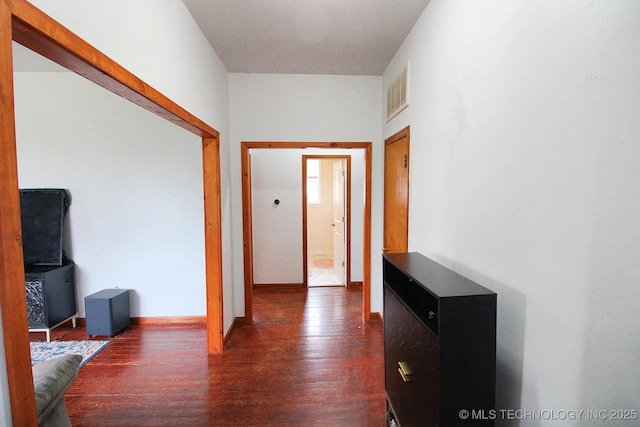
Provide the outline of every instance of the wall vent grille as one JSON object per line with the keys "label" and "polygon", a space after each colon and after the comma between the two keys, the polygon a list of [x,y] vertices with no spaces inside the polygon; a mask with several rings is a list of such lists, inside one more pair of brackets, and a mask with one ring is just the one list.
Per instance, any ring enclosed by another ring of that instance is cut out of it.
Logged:
{"label": "wall vent grille", "polygon": [[407,63],[387,89],[387,122],[388,122],[408,106],[409,82],[409,61]]}

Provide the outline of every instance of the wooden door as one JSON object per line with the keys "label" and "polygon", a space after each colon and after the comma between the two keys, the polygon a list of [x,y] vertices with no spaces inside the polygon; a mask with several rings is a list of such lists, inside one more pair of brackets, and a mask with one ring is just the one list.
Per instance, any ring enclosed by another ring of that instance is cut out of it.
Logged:
{"label": "wooden door", "polygon": [[333,218],[332,222],[333,232],[333,253],[334,262],[333,269],[335,275],[344,286],[346,283],[345,277],[346,253],[345,245],[346,247],[345,194],[345,159],[338,159],[333,162]]}
{"label": "wooden door", "polygon": [[384,195],[383,252],[387,253],[408,252],[408,216],[409,194],[409,127],[407,127],[385,140],[384,167]]}

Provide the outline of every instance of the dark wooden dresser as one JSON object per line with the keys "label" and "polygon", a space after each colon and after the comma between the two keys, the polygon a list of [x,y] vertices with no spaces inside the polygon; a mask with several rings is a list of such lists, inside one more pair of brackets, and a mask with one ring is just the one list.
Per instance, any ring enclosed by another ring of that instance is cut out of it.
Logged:
{"label": "dark wooden dresser", "polygon": [[495,293],[418,253],[384,254],[383,267],[385,374],[385,387],[388,407],[400,427],[424,426],[493,426],[494,422],[489,415],[495,406],[496,342],[496,309],[497,297]]}

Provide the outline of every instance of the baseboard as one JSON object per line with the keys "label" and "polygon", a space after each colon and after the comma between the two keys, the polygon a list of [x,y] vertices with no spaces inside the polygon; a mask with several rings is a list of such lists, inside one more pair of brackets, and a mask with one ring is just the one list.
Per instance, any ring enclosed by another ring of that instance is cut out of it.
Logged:
{"label": "baseboard", "polygon": [[236,317],[229,328],[223,339],[223,346],[226,346],[232,335],[237,327],[242,326],[246,326],[251,324],[246,317]]}
{"label": "baseboard", "polygon": [[[236,317],[233,322],[232,324],[232,328],[235,324],[235,326],[249,326],[253,323],[247,319],[247,318],[243,316],[244,317]],[[231,326],[230,329],[231,331]]]}
{"label": "baseboard", "polygon": [[253,289],[306,289],[305,283],[277,283],[265,284],[261,284],[253,283]]}
{"label": "baseboard", "polygon": [[207,320],[206,316],[187,316],[175,317],[171,316],[161,317],[130,317],[130,324],[135,325],[188,325],[201,324],[206,326]]}
{"label": "baseboard", "polygon": [[[264,283],[260,284],[256,283],[257,284],[253,284],[253,289],[306,289],[304,283]],[[349,288],[362,289],[363,285],[363,281],[351,281],[348,286]]]}
{"label": "baseboard", "polygon": [[[164,317],[130,317],[130,325],[190,325],[199,324],[206,325],[207,320],[206,316],[183,316],[181,317],[168,316]],[[77,326],[86,326],[86,318],[77,317]]]}
{"label": "baseboard", "polygon": [[372,312],[370,315],[370,320],[373,321],[377,321],[381,323],[384,327],[384,322],[383,318],[380,313],[376,312]]}

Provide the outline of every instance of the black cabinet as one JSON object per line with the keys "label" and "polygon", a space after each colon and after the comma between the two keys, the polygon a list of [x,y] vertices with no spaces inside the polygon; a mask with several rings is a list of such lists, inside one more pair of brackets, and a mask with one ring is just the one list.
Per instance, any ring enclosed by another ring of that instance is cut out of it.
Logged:
{"label": "black cabinet", "polygon": [[23,253],[25,264],[25,283],[29,332],[45,332],[49,342],[51,329],[71,319],[75,328],[77,314],[75,290],[75,264],[65,257],[63,247],[63,232],[65,216],[70,203],[67,191],[60,189],[21,189],[20,194]]}
{"label": "black cabinet", "polygon": [[[486,419],[495,405],[496,333],[496,294],[489,290],[418,253],[384,254],[383,267],[385,370],[385,388],[388,405],[399,426],[493,426],[493,420]],[[468,419],[460,415],[463,410],[469,411]]]}
{"label": "black cabinet", "polygon": [[40,266],[32,266],[25,272],[29,332],[46,332],[47,341],[50,341],[50,330],[71,319],[75,328],[77,315],[75,293],[74,266],[73,262],[69,261],[62,267]]}

